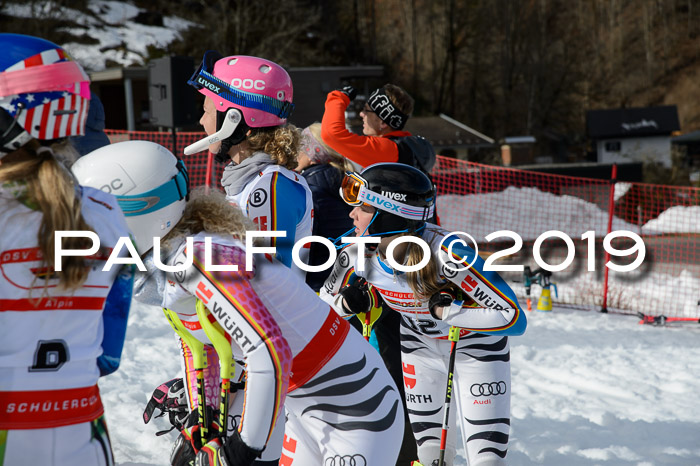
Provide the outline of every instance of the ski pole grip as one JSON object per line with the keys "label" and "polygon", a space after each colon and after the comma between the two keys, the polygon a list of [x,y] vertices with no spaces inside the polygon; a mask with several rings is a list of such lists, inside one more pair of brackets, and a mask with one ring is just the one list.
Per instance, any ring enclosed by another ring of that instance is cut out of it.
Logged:
{"label": "ski pole grip", "polygon": [[457,342],[459,340],[460,336],[460,329],[459,327],[451,326],[449,332],[449,340],[453,342]]}

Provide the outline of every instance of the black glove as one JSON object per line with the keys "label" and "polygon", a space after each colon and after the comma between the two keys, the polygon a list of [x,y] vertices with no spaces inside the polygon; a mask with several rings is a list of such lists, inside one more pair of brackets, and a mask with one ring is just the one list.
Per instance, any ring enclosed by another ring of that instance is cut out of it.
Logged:
{"label": "black glove", "polygon": [[170,459],[170,466],[190,466],[195,464],[196,454],[192,444],[192,439],[190,429],[184,429],[177,438],[171,452]]}
{"label": "black glove", "polygon": [[155,389],[143,413],[143,419],[145,423],[149,423],[156,408],[162,412],[154,417],[161,417],[168,413],[170,422],[173,427],[168,430],[159,432],[155,435],[162,435],[176,428],[180,431],[186,426],[187,419],[189,414],[186,397],[186,393],[183,379],[175,378],[162,384]]}
{"label": "black glove", "polygon": [[245,443],[241,438],[238,430],[234,430],[233,434],[227,438],[223,447],[223,455],[228,465],[243,466],[251,466],[257,458],[261,455],[264,449],[254,449],[245,444]]}
{"label": "black glove", "polygon": [[221,445],[223,440],[219,437],[217,437],[208,442],[197,454],[194,466],[230,466],[226,459]]}
{"label": "black glove", "polygon": [[343,298],[343,308],[347,313],[356,314],[370,311],[372,302],[366,280],[361,278],[353,283],[342,288],[339,293]]}
{"label": "black glove", "polygon": [[357,90],[353,87],[349,85],[348,85],[338,89],[338,90],[343,93],[352,101],[357,97]]}
{"label": "black glove", "polygon": [[218,410],[214,410],[209,406],[207,406],[207,418],[211,420],[210,427],[207,431],[206,437],[202,439],[201,427],[198,423],[198,413],[196,409],[190,413],[186,421],[186,425],[180,432],[171,452],[170,461],[171,466],[191,466],[198,464],[196,460],[199,456],[198,455],[202,450],[203,445],[209,445],[213,441],[217,439],[220,431],[218,423]]}
{"label": "black glove", "polygon": [[439,291],[432,295],[429,300],[429,310],[433,318],[441,321],[441,317],[438,317],[435,311],[437,307],[445,308],[451,305],[454,300],[462,300],[462,290],[453,286],[450,286]]}

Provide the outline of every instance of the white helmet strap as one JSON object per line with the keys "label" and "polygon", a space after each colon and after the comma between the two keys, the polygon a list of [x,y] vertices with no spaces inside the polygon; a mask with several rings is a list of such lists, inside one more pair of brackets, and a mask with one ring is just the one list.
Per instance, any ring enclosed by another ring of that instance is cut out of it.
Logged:
{"label": "white helmet strap", "polygon": [[191,155],[199,152],[205,150],[208,146],[217,142],[222,141],[231,136],[243,119],[242,113],[237,108],[230,108],[227,112],[220,129],[213,134],[197,141],[184,149],[184,155]]}

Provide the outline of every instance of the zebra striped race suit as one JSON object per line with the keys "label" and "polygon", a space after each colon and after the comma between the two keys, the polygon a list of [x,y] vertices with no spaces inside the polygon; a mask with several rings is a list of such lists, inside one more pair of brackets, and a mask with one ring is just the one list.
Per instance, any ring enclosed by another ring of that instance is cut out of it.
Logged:
{"label": "zebra striped race suit", "polygon": [[[461,306],[452,305],[440,321],[429,312],[427,299],[418,299],[408,284],[405,275],[392,269],[376,252],[365,253],[364,272],[358,269],[358,245],[347,246],[339,254],[332,272],[321,291],[321,297],[332,305],[337,312],[344,316],[339,290],[359,277],[365,278],[380,294],[387,307],[402,314],[401,343],[403,374],[406,396],[405,402],[418,448],[419,460],[427,466],[438,458],[448,369],[449,354],[451,343],[447,340],[450,326],[460,327],[460,339],[457,346],[454,380],[455,393],[449,426],[454,427],[458,417],[469,465],[505,464],[509,436],[511,387],[508,336],[522,334],[526,326],[526,319],[511,288],[497,273],[484,271],[484,262],[464,241],[432,224],[427,224],[419,236],[430,246],[440,282],[453,282],[468,297]],[[456,452],[456,428],[449,429],[445,464],[452,465]],[[456,262],[465,259],[467,264],[473,262],[471,268],[461,267],[449,260],[450,255]]]}

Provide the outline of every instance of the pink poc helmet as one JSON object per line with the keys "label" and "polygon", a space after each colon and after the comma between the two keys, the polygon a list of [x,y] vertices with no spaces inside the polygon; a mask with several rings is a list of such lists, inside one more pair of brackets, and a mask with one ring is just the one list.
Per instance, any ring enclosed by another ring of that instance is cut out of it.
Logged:
{"label": "pink poc helmet", "polygon": [[185,148],[185,154],[189,155],[205,149],[208,145],[218,141],[222,141],[220,153],[224,158],[230,147],[243,141],[249,128],[273,127],[285,124],[293,109],[293,88],[291,79],[286,71],[275,63],[262,58],[247,56],[234,56],[224,57],[216,51],[207,51],[199,68],[187,82],[194,87],[202,94],[213,99],[217,113],[217,132]]}

